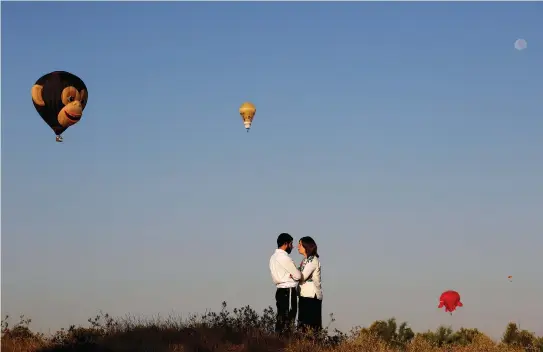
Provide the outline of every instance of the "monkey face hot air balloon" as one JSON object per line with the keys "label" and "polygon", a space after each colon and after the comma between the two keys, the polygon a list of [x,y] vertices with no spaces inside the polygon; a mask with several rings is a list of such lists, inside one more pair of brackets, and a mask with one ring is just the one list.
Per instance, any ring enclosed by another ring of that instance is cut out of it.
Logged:
{"label": "monkey face hot air balloon", "polygon": [[88,96],[88,91],[86,85],[80,78],[73,74],[65,71],[54,71],[39,78],[32,87],[31,94],[33,103],[38,113],[56,135],[56,142],[62,142],[61,134],[71,126],[79,122],[87,104]]}
{"label": "monkey face hot air balloon", "polygon": [[445,312],[450,312],[451,316],[454,309],[455,311],[457,307],[463,307],[463,305],[461,301],[460,300],[460,296],[458,292],[451,290],[442,293],[439,300],[440,300],[438,307],[438,308],[442,308],[445,307]]}
{"label": "monkey face hot air balloon", "polygon": [[243,120],[243,122],[247,132],[249,132],[252,122],[256,112],[256,106],[249,102],[245,102],[240,106],[239,111],[240,114]]}

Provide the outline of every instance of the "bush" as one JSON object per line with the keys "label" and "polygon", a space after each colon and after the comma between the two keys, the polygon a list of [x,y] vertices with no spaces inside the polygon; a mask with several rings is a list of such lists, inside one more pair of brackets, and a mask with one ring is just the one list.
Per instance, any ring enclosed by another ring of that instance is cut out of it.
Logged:
{"label": "bush", "polygon": [[260,314],[248,306],[228,311],[226,301],[219,312],[208,312],[202,315],[194,315],[184,321],[171,317],[164,319],[137,319],[133,317],[115,318],[103,313],[88,320],[89,326],[71,326],[67,329],[62,329],[51,336],[33,333],[29,327],[31,320],[21,316],[19,322],[12,327],[8,323],[8,316],[2,322],[2,350],[10,352],[97,351],[133,352],[140,351],[173,352],[245,352],[270,352],[274,351],[303,352],[310,350],[317,352],[389,352],[397,351],[418,352],[543,352],[543,338],[525,330],[521,330],[513,323],[508,325],[501,342],[495,342],[478,330],[465,328],[454,331],[449,327],[441,326],[434,331],[414,333],[405,321],[399,325],[394,318],[376,321],[367,328],[355,327],[348,334],[336,330],[330,331],[330,325],[336,320],[330,314],[330,323],[319,333],[295,333],[287,338],[274,334],[275,312],[270,306]]}

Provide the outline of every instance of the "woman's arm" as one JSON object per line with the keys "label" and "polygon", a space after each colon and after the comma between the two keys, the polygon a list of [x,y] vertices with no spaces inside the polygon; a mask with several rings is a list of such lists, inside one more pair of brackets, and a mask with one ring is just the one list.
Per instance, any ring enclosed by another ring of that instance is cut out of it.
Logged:
{"label": "woman's arm", "polygon": [[317,266],[316,264],[316,260],[312,260],[308,262],[307,262],[304,268],[302,273],[302,277],[300,281],[305,281],[311,277],[312,273],[316,270]]}

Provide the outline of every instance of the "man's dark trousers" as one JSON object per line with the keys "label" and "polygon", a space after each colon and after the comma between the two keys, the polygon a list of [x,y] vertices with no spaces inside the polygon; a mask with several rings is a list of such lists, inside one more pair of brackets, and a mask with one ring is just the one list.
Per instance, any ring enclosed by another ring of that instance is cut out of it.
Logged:
{"label": "man's dark trousers", "polygon": [[275,296],[276,301],[277,313],[277,317],[275,329],[276,333],[289,333],[294,325],[295,320],[297,313],[297,292],[296,288],[277,288]]}

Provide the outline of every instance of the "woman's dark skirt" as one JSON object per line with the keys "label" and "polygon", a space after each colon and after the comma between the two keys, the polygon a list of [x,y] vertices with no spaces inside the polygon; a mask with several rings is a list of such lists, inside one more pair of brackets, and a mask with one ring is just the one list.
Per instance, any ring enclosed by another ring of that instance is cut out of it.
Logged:
{"label": "woman's dark skirt", "polygon": [[318,331],[322,329],[322,300],[317,299],[315,294],[314,298],[300,296],[298,304],[298,326],[301,330],[304,329],[310,328],[314,331]]}

